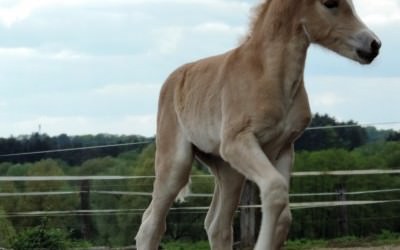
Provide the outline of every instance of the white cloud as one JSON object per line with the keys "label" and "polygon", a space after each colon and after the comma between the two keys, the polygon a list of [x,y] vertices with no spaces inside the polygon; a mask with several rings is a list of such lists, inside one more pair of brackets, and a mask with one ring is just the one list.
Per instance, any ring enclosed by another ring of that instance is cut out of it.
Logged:
{"label": "white cloud", "polygon": [[40,59],[63,60],[75,60],[82,59],[90,57],[89,56],[70,50],[47,51],[45,51],[33,48],[23,47],[12,47],[6,48],[2,47],[4,48],[0,48],[0,56],[10,58],[27,59],[31,58],[36,59]]}
{"label": "white cloud", "polygon": [[7,102],[2,100],[0,100],[0,111],[1,111],[8,106]]}
{"label": "white cloud", "polygon": [[84,134],[87,128],[90,127],[90,123],[88,119],[84,117],[60,117],[40,116],[28,120],[24,120],[14,121],[10,123],[0,123],[1,132],[1,136],[28,134],[38,131],[40,125],[42,132],[49,133],[47,134],[53,135],[71,132],[79,134]]}
{"label": "white cloud", "polygon": [[16,0],[14,5],[10,5],[9,1],[5,6],[0,3],[0,20],[6,27],[10,27],[17,22],[22,21],[30,17],[35,12],[42,9],[57,8],[91,6],[107,8],[111,6],[136,5],[149,5],[164,4],[187,5],[199,5],[206,6],[213,9],[218,9],[235,12],[249,9],[249,4],[243,1],[217,0],[20,0]]}
{"label": "white cloud", "polygon": [[[160,29],[154,31],[156,39],[157,49],[156,47],[157,52],[161,53],[162,55],[166,55],[174,53],[178,49],[179,45],[183,38],[184,29],[180,27],[168,27]],[[149,51],[150,54],[153,54],[153,51]]]}
{"label": "white cloud", "polygon": [[332,76],[322,76],[320,77],[312,77],[306,78],[311,108],[314,113],[327,113],[335,117],[339,117],[343,120],[354,120],[363,123],[400,122],[400,114],[398,110],[400,103],[398,96],[400,92],[400,77],[387,78]]}
{"label": "white cloud", "polygon": [[370,25],[377,25],[382,26],[400,22],[400,0],[355,0],[354,3],[359,14],[366,23]]}
{"label": "white cloud", "polygon": [[60,50],[60,51],[53,53],[45,55],[46,58],[46,56],[51,59],[62,60],[77,60],[91,57],[71,50]]}
{"label": "white cloud", "polygon": [[245,31],[246,29],[242,26],[234,27],[222,22],[205,22],[194,27],[193,30],[196,32],[215,33],[225,33],[238,35],[242,35]]}
{"label": "white cloud", "polygon": [[0,7],[0,21],[7,27],[11,27],[15,23],[24,20],[28,18],[36,11],[45,8],[60,6],[73,5],[78,3],[74,0],[67,1],[69,0],[20,0],[16,0],[14,5],[6,7]]}
{"label": "white cloud", "polygon": [[120,121],[115,122],[115,126],[119,128],[119,131],[126,131],[125,134],[135,134],[147,136],[154,136],[156,133],[156,116],[155,114],[153,115],[133,116],[129,116],[123,117],[125,118]]}
{"label": "white cloud", "polygon": [[96,134],[100,133],[123,134],[134,134],[148,136],[154,136],[156,128],[156,115],[142,115],[140,116],[129,116],[118,118],[96,118],[77,116],[40,116],[32,119],[13,122],[11,123],[0,123],[0,136],[5,137],[12,135],[30,134],[37,131],[41,126],[41,132],[51,135],[58,135],[64,133],[71,135]]}
{"label": "white cloud", "polygon": [[113,84],[105,85],[94,90],[93,92],[95,95],[108,96],[108,97],[112,96],[116,97],[129,96],[133,98],[135,97],[150,96],[158,96],[159,90],[160,92],[161,85],[155,84],[143,84],[136,83],[132,84]]}
{"label": "white cloud", "polygon": [[311,100],[312,105],[321,107],[322,106],[328,107],[332,107],[336,105],[341,104],[345,102],[345,99],[337,94],[332,92],[327,92],[323,93],[320,93]]}
{"label": "white cloud", "polygon": [[[251,4],[247,1],[217,0],[15,0],[13,5],[10,2],[0,3],[0,20],[6,27],[10,27],[17,22],[22,21],[28,18],[34,13],[42,9],[74,7],[87,7],[93,6],[101,8],[117,7],[127,5],[155,5],[160,4],[183,5],[196,5],[205,6],[212,9],[224,10],[233,13],[244,13],[248,11],[252,5],[256,4],[257,1]],[[399,0],[353,0],[359,13],[368,24],[374,24],[383,25],[400,21],[400,4]]]}
{"label": "white cloud", "polygon": [[37,56],[40,55],[37,51],[31,48],[17,47],[15,48],[0,48],[0,56],[5,57],[14,57],[12,56],[19,57],[24,57],[24,58]]}

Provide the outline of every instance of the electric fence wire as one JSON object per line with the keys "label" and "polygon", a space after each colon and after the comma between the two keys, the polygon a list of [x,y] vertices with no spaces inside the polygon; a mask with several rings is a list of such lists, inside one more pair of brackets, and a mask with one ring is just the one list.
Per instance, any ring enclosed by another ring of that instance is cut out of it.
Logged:
{"label": "electric fence wire", "polygon": [[[91,190],[89,191],[54,191],[32,192],[1,192],[0,197],[7,197],[30,196],[57,196],[72,195],[84,193],[98,194],[109,195],[115,195],[138,196],[150,196],[153,194],[150,192],[120,191],[98,190]],[[290,194],[291,197],[302,197],[325,196],[350,195],[354,196],[358,195],[373,194],[389,193],[400,192],[400,189],[383,189],[379,190],[369,190],[365,191],[345,192],[332,192],[310,193],[298,193]],[[187,197],[202,198],[213,197],[213,193],[190,193]]]}
{"label": "electric fence wire", "polygon": [[[43,211],[37,211],[19,212],[4,214],[0,215],[0,218],[7,217],[26,217],[49,216],[65,216],[88,215],[93,215],[126,213],[127,212],[132,212],[140,214],[146,210],[139,207],[139,209],[106,209],[84,210],[77,210]],[[400,200],[362,200],[358,201],[339,201],[317,202],[311,202],[291,203],[290,206],[292,210],[319,208],[337,207],[344,206],[357,206],[368,205],[381,204],[396,203],[400,203]],[[192,207],[174,207],[170,208],[170,211],[174,212],[178,211],[186,213],[191,212],[202,211],[202,213],[206,213],[210,206],[194,206]],[[241,205],[237,208],[242,209],[250,209],[252,208],[257,209],[261,208],[261,205]]]}

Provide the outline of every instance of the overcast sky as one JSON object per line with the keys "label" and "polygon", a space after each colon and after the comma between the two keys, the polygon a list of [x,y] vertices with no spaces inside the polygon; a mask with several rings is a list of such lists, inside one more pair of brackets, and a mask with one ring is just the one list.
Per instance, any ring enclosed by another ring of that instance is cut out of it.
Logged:
{"label": "overcast sky", "polygon": [[[258,0],[0,0],[0,137],[36,132],[41,125],[41,132],[53,135],[64,133],[72,135],[101,133],[154,135],[156,110],[159,89],[164,80],[173,69],[186,62],[224,52],[236,46],[241,37],[246,33],[250,9]],[[342,121],[352,119],[361,123],[390,122],[400,122],[400,59],[400,0],[354,0],[360,16],[380,37],[383,42],[382,54],[372,66],[362,66],[314,46],[310,49],[305,77],[313,112],[327,113]]]}

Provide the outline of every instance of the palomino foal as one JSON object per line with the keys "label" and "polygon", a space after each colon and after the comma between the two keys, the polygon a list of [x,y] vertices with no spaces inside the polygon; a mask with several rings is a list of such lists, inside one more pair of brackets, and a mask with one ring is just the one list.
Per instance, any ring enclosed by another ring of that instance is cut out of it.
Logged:
{"label": "palomino foal", "polygon": [[363,64],[370,64],[378,54],[382,42],[365,26],[357,15],[351,0],[265,0],[259,7],[247,39],[238,47],[224,54],[208,58],[184,65],[171,74],[161,90],[157,125],[157,147],[155,168],[156,176],[151,204],[143,215],[142,224],[136,236],[138,250],[156,250],[166,228],[166,217],[169,209],[180,190],[188,183],[191,166],[194,156],[209,166],[216,179],[213,201],[204,223],[212,249],[232,249],[232,219],[237,206],[245,178],[255,182],[260,189],[262,206],[262,219],[259,237],[254,249],[261,250],[280,249],[287,236],[291,220],[288,194],[290,174],[294,156],[293,143],[308,125],[311,115],[303,80],[304,68],[307,50],[311,43],[315,43]]}

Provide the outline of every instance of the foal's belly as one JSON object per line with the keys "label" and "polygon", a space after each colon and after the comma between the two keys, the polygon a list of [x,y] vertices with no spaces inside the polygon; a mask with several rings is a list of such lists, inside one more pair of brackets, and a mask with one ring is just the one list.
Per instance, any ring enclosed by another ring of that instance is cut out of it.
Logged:
{"label": "foal's belly", "polygon": [[180,116],[180,125],[185,135],[190,142],[200,150],[205,153],[216,155],[219,155],[220,142],[221,134],[220,136],[221,126],[221,122],[216,119],[201,119],[202,115],[200,113],[195,117],[191,118],[187,116],[183,115]]}

